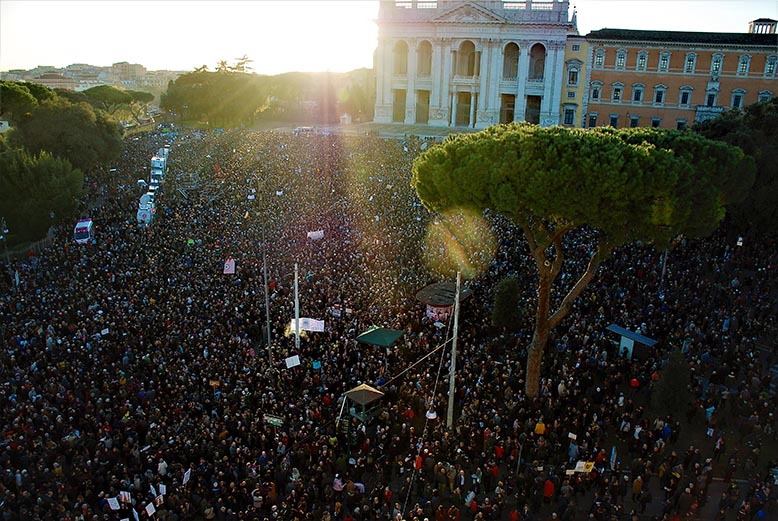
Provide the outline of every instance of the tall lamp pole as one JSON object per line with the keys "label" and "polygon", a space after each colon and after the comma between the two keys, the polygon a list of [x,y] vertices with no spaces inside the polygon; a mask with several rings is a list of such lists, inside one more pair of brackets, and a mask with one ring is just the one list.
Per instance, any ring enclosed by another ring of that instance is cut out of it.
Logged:
{"label": "tall lamp pole", "polygon": [[300,346],[300,329],[299,302],[298,266],[295,262],[294,269],[294,284],[295,306],[295,348],[297,353],[299,354]]}
{"label": "tall lamp pole", "polygon": [[266,257],[266,247],[264,221],[262,227],[262,254],[263,264],[264,286],[266,320],[267,334],[267,345],[268,359],[271,368],[273,365],[273,361],[271,343],[271,324],[269,306],[269,292],[268,277]]}
{"label": "tall lamp pole", "polygon": [[269,367],[273,367],[273,360],[271,342],[272,342],[271,333],[271,324],[269,304],[269,290],[267,266],[266,253],[267,244],[265,238],[265,219],[264,221],[265,207],[264,192],[260,190],[259,178],[255,175],[256,186],[256,197],[259,205],[259,195],[263,193],[262,200],[261,216],[262,250],[264,293],[266,318],[267,338],[267,350]]}
{"label": "tall lamp pole", "polygon": [[458,323],[460,292],[460,283],[461,275],[459,271],[457,273],[455,302],[454,305],[454,322],[450,369],[449,382],[449,390],[447,414],[447,421],[446,426],[450,429],[453,423],[454,402],[455,384],[456,358],[456,350],[458,331]]}

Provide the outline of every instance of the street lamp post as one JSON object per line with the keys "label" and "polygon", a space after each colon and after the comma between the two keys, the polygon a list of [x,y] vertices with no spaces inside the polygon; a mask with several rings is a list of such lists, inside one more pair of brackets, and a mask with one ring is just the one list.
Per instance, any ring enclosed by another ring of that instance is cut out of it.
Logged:
{"label": "street lamp post", "polygon": [[[269,290],[266,251],[267,244],[265,238],[265,231],[264,210],[264,194],[263,196],[261,225],[262,241],[262,250],[263,272],[265,307],[266,318],[267,338],[267,351],[269,364],[269,368],[273,366],[273,362],[271,342],[272,342],[271,333],[271,323],[269,305]],[[255,180],[257,185],[257,197],[261,193],[259,182],[259,178],[255,175]],[[259,197],[256,198],[259,205]]]}
{"label": "street lamp post", "polygon": [[450,429],[453,425],[454,403],[455,384],[457,345],[459,308],[460,296],[460,273],[458,270],[456,282],[456,290],[454,306],[454,325],[451,355],[449,381],[449,391],[447,409],[447,418],[446,427]]}
{"label": "street lamp post", "polygon": [[264,222],[262,223],[262,255],[263,263],[264,285],[266,319],[267,335],[267,341],[268,359],[271,368],[273,363],[271,344],[271,323],[269,311],[269,291],[267,267],[266,256],[266,248]]}

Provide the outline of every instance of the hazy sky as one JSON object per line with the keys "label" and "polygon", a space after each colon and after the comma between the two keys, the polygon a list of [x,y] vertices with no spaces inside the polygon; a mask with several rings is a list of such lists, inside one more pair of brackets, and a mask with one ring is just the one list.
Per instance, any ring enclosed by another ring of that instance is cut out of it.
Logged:
{"label": "hazy sky", "polygon": [[[76,62],[103,66],[122,61],[142,64],[150,70],[166,69],[187,70],[206,64],[212,69],[220,59],[231,63],[244,54],[253,59],[254,72],[269,74],[291,71],[346,71],[362,67],[372,67],[372,56],[376,45],[378,0],[329,1],[325,0],[243,1],[179,0],[142,1],[0,0],[0,70],[29,69],[39,65],[62,67]],[[778,19],[778,1],[772,0],[570,0],[577,7],[579,32],[583,34],[606,27],[613,28],[725,32],[746,32],[750,20],[764,17]]]}

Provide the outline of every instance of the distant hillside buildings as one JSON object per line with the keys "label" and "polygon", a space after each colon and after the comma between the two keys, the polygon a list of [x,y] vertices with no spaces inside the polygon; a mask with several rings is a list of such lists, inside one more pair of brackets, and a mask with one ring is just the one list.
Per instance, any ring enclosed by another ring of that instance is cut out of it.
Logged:
{"label": "distant hillside buildings", "polygon": [[585,128],[597,126],[631,127],[644,126],[679,128],[758,101],[768,100],[777,94],[778,40],[775,20],[761,19],[751,22],[748,33],[707,33],[603,29],[584,36],[578,35],[575,11],[570,16],[568,0],[436,0],[381,0],[378,21],[378,46],[374,60],[376,79],[375,121],[481,129],[493,124],[517,121]]}
{"label": "distant hillside buildings", "polygon": [[26,81],[43,85],[52,88],[58,88],[75,91],[82,91],[100,85],[108,85],[158,94],[166,90],[169,80],[174,80],[185,71],[147,71],[143,65],[124,62],[119,62],[105,67],[86,64],[72,64],[62,68],[50,66],[39,66],[30,70],[12,70],[1,73],[2,79],[10,81]]}

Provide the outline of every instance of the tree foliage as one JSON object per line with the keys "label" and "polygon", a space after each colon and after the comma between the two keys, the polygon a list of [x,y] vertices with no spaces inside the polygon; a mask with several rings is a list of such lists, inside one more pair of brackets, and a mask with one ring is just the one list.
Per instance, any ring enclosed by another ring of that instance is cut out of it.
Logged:
{"label": "tree foliage", "polygon": [[112,115],[120,108],[127,105],[133,101],[133,97],[128,91],[107,85],[99,85],[86,90],[84,92],[90,102],[96,107]]}
{"label": "tree foliage", "polygon": [[740,147],[746,154],[754,158],[756,165],[756,180],[741,203],[733,205],[728,212],[734,224],[742,231],[749,229],[758,234],[775,234],[778,230],[778,163],[775,159],[778,155],[778,98],[774,98],[770,101],[747,106],[743,111],[733,110],[725,112],[716,119],[706,121],[695,126],[694,130],[706,137]]}
{"label": "tree foliage", "polygon": [[45,151],[34,157],[21,148],[12,149],[6,148],[0,151],[0,215],[5,216],[9,228],[20,242],[36,240],[44,236],[51,222],[52,211],[58,219],[70,219],[76,211],[77,201],[81,194],[84,179],[83,172],[73,167],[69,161],[55,157]]}
{"label": "tree foliage", "polygon": [[87,172],[101,162],[109,162],[117,156],[121,149],[121,131],[118,124],[102,111],[93,109],[88,103],[71,103],[61,97],[41,102],[31,116],[14,129],[10,136],[10,142],[12,146],[25,148],[31,155],[37,155],[44,151],[67,160],[74,166]]}
{"label": "tree foliage", "polygon": [[38,84],[29,82],[22,83],[31,93],[35,97],[39,103],[49,100],[54,100],[57,96],[55,91],[43,85]]}
{"label": "tree foliage", "polygon": [[[534,335],[528,350],[526,393],[537,396],[542,358],[550,333],[569,313],[575,300],[594,276],[599,266],[616,246],[639,240],[665,248],[678,233],[693,237],[706,235],[714,230],[724,215],[724,205],[735,200],[753,178],[753,162],[735,147],[706,139],[693,133],[655,129],[595,129],[587,131],[558,127],[542,128],[525,123],[491,127],[479,133],[456,136],[422,154],[414,163],[412,183],[425,206],[436,213],[459,208],[481,211],[488,208],[509,217],[522,228],[537,268],[538,284]],[[566,254],[564,239],[568,234],[583,227],[592,230],[595,242],[586,269],[559,302],[551,302],[551,289],[562,270]]]}
{"label": "tree foliage", "polygon": [[515,331],[519,329],[520,315],[519,302],[520,290],[519,280],[515,277],[509,277],[500,281],[495,288],[494,297],[494,306],[492,316],[492,321],[493,325],[501,330]]}
{"label": "tree foliage", "polygon": [[0,81],[0,116],[14,124],[21,122],[24,118],[29,116],[34,109],[38,105],[38,101],[27,86],[28,84],[18,82]]}
{"label": "tree foliage", "polygon": [[690,375],[690,366],[680,349],[675,349],[662,369],[652,397],[653,403],[657,410],[677,416],[685,412],[691,399],[691,394],[689,389]]}
{"label": "tree foliage", "polygon": [[198,69],[193,72],[178,77],[175,82],[170,83],[166,92],[161,96],[161,108],[183,115],[184,119],[207,121],[216,125],[250,124],[259,113],[267,107],[266,85],[262,76],[230,71],[225,61],[224,67],[218,68],[216,72]]}

